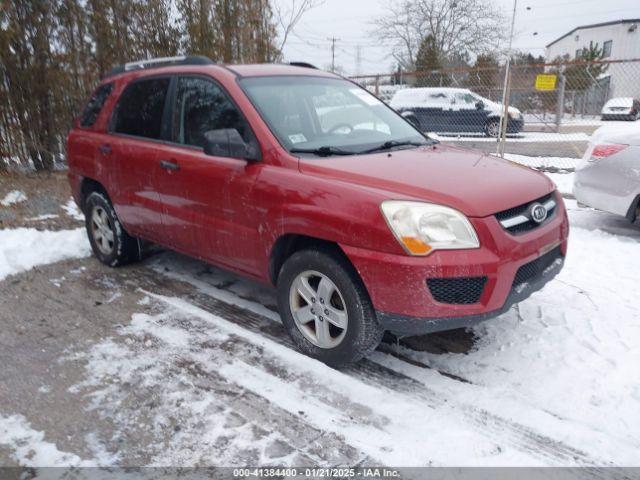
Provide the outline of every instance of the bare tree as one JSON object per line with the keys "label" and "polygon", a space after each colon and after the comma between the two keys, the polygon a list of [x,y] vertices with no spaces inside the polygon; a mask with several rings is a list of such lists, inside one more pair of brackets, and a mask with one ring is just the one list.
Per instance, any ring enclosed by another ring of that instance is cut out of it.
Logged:
{"label": "bare tree", "polygon": [[290,35],[306,12],[323,4],[325,0],[287,0],[286,6],[278,2],[274,2],[274,7],[275,19],[278,26],[282,31],[280,43],[278,49],[281,53]]}
{"label": "bare tree", "polygon": [[495,51],[503,39],[504,16],[493,4],[490,0],[389,0],[386,13],[374,21],[375,28],[374,33],[381,41],[391,42],[393,46],[393,57],[406,69],[415,68],[417,52],[424,39],[429,35],[433,37],[440,57],[445,62],[454,56],[476,55]]}

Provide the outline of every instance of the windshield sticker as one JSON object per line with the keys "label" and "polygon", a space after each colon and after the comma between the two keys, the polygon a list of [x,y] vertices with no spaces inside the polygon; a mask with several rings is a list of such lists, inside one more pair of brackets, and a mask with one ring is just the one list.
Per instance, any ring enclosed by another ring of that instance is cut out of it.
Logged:
{"label": "windshield sticker", "polygon": [[307,142],[306,138],[303,134],[299,133],[301,134],[293,134],[288,136],[290,141],[294,144],[302,143]]}
{"label": "windshield sticker", "polygon": [[363,90],[359,88],[353,88],[348,90],[361,100],[368,105],[372,106],[381,104],[380,100],[379,100],[374,96]]}

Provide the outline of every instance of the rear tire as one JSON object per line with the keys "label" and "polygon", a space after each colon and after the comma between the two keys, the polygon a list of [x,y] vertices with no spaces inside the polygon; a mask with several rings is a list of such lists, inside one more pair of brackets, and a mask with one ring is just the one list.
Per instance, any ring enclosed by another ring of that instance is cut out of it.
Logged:
{"label": "rear tire", "polygon": [[95,256],[104,264],[114,268],[140,259],[140,244],[138,240],[127,233],[120,222],[108,197],[103,192],[93,192],[87,198],[84,209],[85,217],[85,224],[90,243]]}
{"label": "rear tire", "polygon": [[485,126],[485,135],[489,137],[496,138],[498,138],[500,134],[500,120],[498,119],[493,119],[489,121],[488,121],[486,125]]}
{"label": "rear tire", "polygon": [[278,306],[284,326],[292,339],[300,351],[333,367],[340,368],[361,359],[376,348],[382,339],[383,331],[378,322],[376,314],[362,281],[354,269],[339,252],[326,248],[316,248],[296,252],[286,260],[278,276],[277,287]]}

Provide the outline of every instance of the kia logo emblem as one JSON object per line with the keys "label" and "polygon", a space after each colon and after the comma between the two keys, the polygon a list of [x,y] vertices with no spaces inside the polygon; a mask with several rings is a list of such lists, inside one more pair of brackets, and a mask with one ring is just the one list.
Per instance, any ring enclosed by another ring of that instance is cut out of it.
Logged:
{"label": "kia logo emblem", "polygon": [[530,213],[532,220],[538,223],[542,223],[546,219],[548,214],[547,210],[545,206],[539,203],[534,203],[530,208]]}

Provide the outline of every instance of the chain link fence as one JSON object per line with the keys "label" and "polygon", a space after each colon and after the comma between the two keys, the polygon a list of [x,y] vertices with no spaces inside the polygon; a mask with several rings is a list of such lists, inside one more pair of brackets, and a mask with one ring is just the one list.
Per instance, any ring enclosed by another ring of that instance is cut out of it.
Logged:
{"label": "chain link fence", "polygon": [[[585,151],[591,134],[602,125],[613,125],[640,120],[640,59],[625,60],[531,64],[512,64],[508,76],[504,66],[452,68],[425,72],[403,72],[357,76],[351,78],[381,98],[426,132],[435,133],[441,140],[494,153],[498,151],[501,123],[505,119],[506,133],[504,147],[505,157],[541,169],[571,171]],[[508,109],[502,104],[506,86],[508,94]]]}

